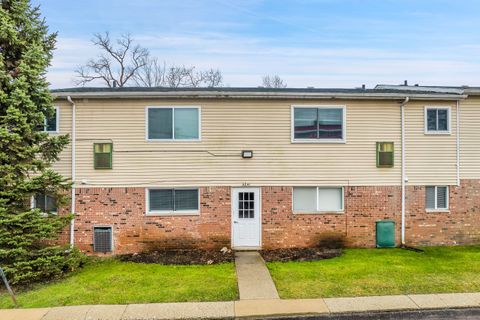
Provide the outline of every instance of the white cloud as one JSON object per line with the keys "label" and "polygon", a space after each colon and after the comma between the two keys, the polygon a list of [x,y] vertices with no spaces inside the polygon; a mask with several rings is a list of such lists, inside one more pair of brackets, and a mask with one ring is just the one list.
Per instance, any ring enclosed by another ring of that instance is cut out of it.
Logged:
{"label": "white cloud", "polygon": [[[406,79],[413,83],[437,85],[480,85],[480,61],[471,60],[471,52],[476,46],[468,45],[451,48],[430,48],[415,52],[390,49],[373,49],[360,47],[342,48],[292,47],[272,42],[268,39],[243,37],[212,33],[193,34],[178,34],[143,35],[135,37],[140,43],[149,48],[153,54],[170,64],[196,65],[199,69],[212,67],[222,69],[225,83],[231,86],[256,86],[260,84],[261,76],[265,74],[278,74],[284,78],[291,87],[313,86],[318,87],[346,87],[359,86],[364,83],[370,86],[380,83],[399,83]],[[58,38],[58,45],[48,77],[53,87],[73,86],[74,69],[96,55],[96,50],[88,40],[72,38]]]}

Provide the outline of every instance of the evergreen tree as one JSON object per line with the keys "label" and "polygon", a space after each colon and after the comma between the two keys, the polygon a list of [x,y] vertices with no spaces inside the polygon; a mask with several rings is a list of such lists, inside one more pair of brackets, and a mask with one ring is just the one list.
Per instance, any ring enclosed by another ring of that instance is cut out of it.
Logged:
{"label": "evergreen tree", "polygon": [[55,240],[68,223],[72,216],[46,214],[37,209],[31,209],[30,199],[37,194],[48,194],[57,199],[57,206],[67,205],[67,195],[71,183],[50,168],[52,163],[58,160],[59,154],[69,142],[69,135],[51,135],[43,131],[46,117],[54,116],[53,98],[49,91],[45,76],[46,70],[50,63],[57,35],[49,32],[44,20],[41,18],[39,8],[31,5],[29,0],[0,0],[0,265],[13,283],[26,282],[58,275],[77,266],[81,257],[77,251],[54,244]]}

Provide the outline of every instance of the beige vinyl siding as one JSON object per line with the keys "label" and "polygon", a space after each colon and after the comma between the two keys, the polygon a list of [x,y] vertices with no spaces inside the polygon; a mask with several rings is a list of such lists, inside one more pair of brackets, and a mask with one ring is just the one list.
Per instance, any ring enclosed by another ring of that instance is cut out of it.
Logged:
{"label": "beige vinyl siding", "polygon": [[460,131],[461,140],[460,147],[460,170],[461,178],[466,179],[480,178],[480,96],[472,96],[461,102],[460,107],[460,122],[461,126]]}
{"label": "beige vinyl siding", "polygon": [[[72,108],[70,105],[62,103],[56,103],[55,106],[58,106],[60,111],[59,127],[60,129],[58,134],[69,134],[71,139],[72,119]],[[53,168],[65,177],[71,178],[71,143],[69,143],[64,150],[60,153],[60,161],[54,163]],[[56,135],[55,133],[51,135]]]}
{"label": "beige vinyl siding", "polygon": [[[304,103],[298,100],[197,100],[193,101],[137,100],[118,99],[102,100],[98,99],[82,100],[78,99],[77,106],[77,180],[85,186],[208,186],[223,185],[280,186],[291,185],[298,186],[401,185],[400,101],[359,101],[345,100],[321,101]],[[406,106],[406,127],[407,173],[409,185],[456,184],[455,104],[450,102],[426,103],[431,106],[451,106],[451,135],[431,136],[424,135],[424,102],[413,101]],[[346,143],[291,143],[291,105],[337,105],[346,107],[347,126],[346,131]],[[189,106],[201,106],[201,142],[167,141],[145,141],[146,106]],[[93,142],[113,142],[113,170],[95,170],[93,166]],[[395,144],[395,166],[391,168],[376,168],[376,142],[391,141]],[[65,152],[59,168],[70,169],[70,154]],[[241,150],[253,150],[253,159],[241,159]],[[62,112],[62,119],[67,116],[67,112]],[[63,127],[67,122],[62,120],[61,131]]]}
{"label": "beige vinyl siding", "polygon": [[[457,183],[456,178],[456,111],[455,102],[411,102],[406,106],[405,119],[405,130],[406,174],[409,180],[407,185],[452,185]],[[425,106],[434,107],[450,106],[450,134],[425,134],[424,129],[424,118]]]}

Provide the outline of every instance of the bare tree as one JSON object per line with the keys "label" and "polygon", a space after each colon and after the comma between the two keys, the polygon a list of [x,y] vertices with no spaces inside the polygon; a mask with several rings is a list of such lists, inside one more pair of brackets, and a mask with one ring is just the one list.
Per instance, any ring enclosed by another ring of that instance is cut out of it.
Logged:
{"label": "bare tree", "polygon": [[269,88],[285,88],[287,87],[287,83],[281,78],[277,75],[269,76],[271,75],[267,75],[262,77],[262,82],[264,87]]}
{"label": "bare tree", "polygon": [[219,69],[210,69],[202,72],[202,81],[206,87],[217,87],[222,86],[223,78],[222,74]]}
{"label": "bare tree", "polygon": [[142,87],[157,87],[164,86],[166,82],[166,72],[167,70],[165,62],[163,62],[163,65],[159,63],[158,58],[154,57],[154,58],[149,57],[145,65],[141,68],[138,71],[134,76],[134,80],[136,85]]}
{"label": "bare tree", "polygon": [[95,59],[90,59],[85,66],[81,66],[76,70],[77,76],[76,85],[85,85],[93,81],[98,80],[103,81],[108,87],[112,87],[116,85],[123,87],[131,80],[133,80],[135,75],[148,63],[149,51],[134,42],[130,35],[123,35],[113,43],[108,32],[102,34],[95,34],[92,41],[94,45],[101,49],[100,55]]}

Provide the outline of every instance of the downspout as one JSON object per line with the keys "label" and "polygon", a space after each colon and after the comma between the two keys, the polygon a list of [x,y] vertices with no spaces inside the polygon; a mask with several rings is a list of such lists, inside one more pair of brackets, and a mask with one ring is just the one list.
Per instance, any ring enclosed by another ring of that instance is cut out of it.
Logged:
{"label": "downspout", "polygon": [[[72,143],[71,150],[71,176],[73,184],[71,191],[71,214],[75,215],[76,193],[75,187],[76,173],[76,107],[75,103],[70,96],[67,96],[67,100],[72,106],[72,134],[71,139]],[[70,246],[73,247],[74,245],[74,226],[75,220],[74,215],[70,222]]]}
{"label": "downspout", "polygon": [[402,181],[401,182],[401,247],[405,246],[405,196],[406,198],[405,186],[407,178],[406,176],[405,153],[405,105],[409,102],[410,98],[406,97],[404,101],[401,104],[401,177]]}
{"label": "downspout", "polygon": [[460,102],[458,99],[456,102],[456,172],[457,186],[460,186],[461,183],[460,178]]}

